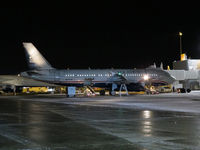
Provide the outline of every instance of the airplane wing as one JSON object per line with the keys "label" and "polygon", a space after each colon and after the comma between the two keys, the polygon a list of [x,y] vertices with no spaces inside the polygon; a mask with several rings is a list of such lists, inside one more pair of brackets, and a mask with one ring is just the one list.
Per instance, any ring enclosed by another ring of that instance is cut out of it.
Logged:
{"label": "airplane wing", "polygon": [[0,86],[5,85],[23,86],[38,87],[46,86],[50,86],[54,87],[58,85],[53,84],[45,83],[47,82],[38,81],[33,79],[27,78],[21,76],[13,75],[0,75]]}
{"label": "airplane wing", "polygon": [[128,80],[120,73],[113,73],[112,76],[107,80],[110,82],[117,84],[127,84],[128,82]]}

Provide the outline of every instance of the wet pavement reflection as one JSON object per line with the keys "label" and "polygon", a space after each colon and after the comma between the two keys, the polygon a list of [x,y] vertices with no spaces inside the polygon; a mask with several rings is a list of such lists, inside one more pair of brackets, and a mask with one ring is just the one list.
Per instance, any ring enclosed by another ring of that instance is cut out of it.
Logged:
{"label": "wet pavement reflection", "polygon": [[12,149],[17,150],[87,150],[149,150],[172,149],[200,149],[200,120],[199,115],[187,113],[144,110],[139,110],[116,108],[87,106],[69,105],[49,103],[14,100],[6,99],[0,99],[0,150],[6,150]]}

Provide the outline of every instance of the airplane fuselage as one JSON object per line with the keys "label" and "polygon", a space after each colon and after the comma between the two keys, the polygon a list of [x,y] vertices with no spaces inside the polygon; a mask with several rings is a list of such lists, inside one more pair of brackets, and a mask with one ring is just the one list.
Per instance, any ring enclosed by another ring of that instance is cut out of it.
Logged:
{"label": "airplane fuselage", "polygon": [[148,82],[143,78],[148,75],[148,81],[166,84],[167,83],[172,83],[173,81],[172,77],[166,72],[162,70],[153,68],[149,68],[147,69],[96,69],[92,69],[84,70],[86,69],[70,70],[47,69],[45,70],[34,70],[21,73],[21,76],[32,78],[37,80],[44,81],[56,84],[64,85],[69,86],[73,86],[71,85],[78,86],[89,85],[91,86],[100,87],[109,85],[113,83],[118,84],[122,84],[123,82],[126,84]]}

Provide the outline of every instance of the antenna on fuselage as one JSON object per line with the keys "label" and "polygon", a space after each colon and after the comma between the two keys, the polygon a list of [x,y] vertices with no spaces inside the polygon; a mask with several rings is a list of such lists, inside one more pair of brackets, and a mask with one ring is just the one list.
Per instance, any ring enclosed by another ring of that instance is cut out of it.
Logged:
{"label": "antenna on fuselage", "polygon": [[161,61],[160,68],[161,69],[163,70],[163,63]]}

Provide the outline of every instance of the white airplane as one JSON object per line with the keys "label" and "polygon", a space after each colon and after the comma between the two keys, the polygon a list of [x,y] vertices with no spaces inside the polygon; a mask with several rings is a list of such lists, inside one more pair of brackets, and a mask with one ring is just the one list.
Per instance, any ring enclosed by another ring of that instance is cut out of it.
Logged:
{"label": "white airplane", "polygon": [[80,86],[102,87],[104,88],[100,93],[101,95],[105,95],[105,89],[109,90],[111,95],[115,95],[115,90],[120,89],[121,85],[125,85],[129,91],[131,90],[135,91],[144,89],[144,83],[148,81],[155,84],[172,84],[175,80],[170,74],[161,69],[152,68],[140,69],[73,69],[59,69],[53,68],[32,43],[23,43],[27,57],[28,63],[30,70],[20,73],[22,77],[30,78],[35,80],[57,85],[72,86]]}

